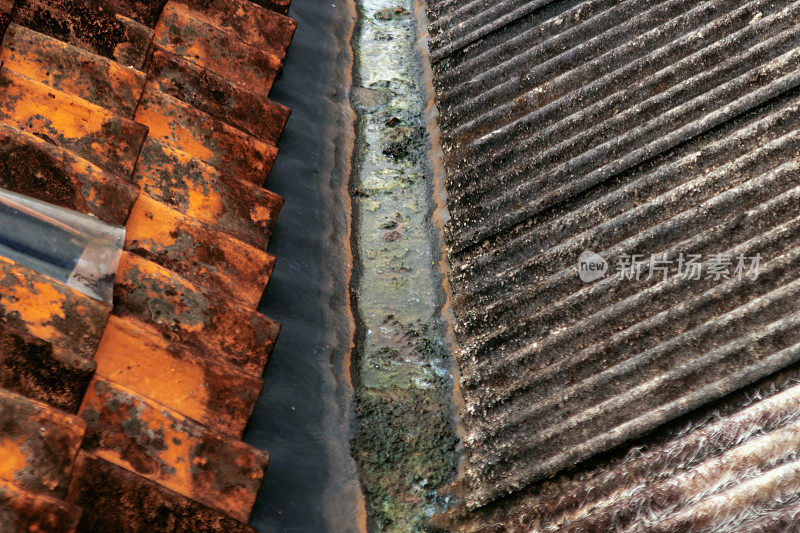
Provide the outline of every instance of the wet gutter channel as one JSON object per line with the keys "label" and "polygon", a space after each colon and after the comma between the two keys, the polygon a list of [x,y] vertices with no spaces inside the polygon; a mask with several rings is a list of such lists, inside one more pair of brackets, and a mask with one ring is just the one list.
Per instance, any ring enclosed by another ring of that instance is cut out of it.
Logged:
{"label": "wet gutter channel", "polygon": [[453,478],[456,469],[450,352],[441,311],[444,301],[440,234],[432,219],[435,212],[433,170],[428,158],[432,148],[424,116],[428,104],[418,41],[419,34],[412,0],[359,0],[359,16],[353,40],[354,65],[351,101],[357,115],[354,163],[350,183],[353,212],[352,241],[354,264],[351,294],[357,326],[352,372],[357,408],[357,429],[352,443],[372,531],[419,531],[425,529],[430,518],[448,508],[448,497],[436,492]]}

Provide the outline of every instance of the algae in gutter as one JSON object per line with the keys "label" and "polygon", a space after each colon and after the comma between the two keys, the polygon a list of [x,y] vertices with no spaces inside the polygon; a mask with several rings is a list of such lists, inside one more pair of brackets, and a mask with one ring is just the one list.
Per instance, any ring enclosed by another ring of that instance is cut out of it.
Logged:
{"label": "algae in gutter", "polygon": [[357,159],[351,181],[354,213],[353,242],[356,265],[352,290],[359,331],[353,374],[357,398],[358,427],[353,442],[353,453],[359,465],[372,528],[383,531],[423,531],[430,517],[445,510],[448,502],[435,491],[454,477],[456,466],[449,355],[441,313],[443,298],[438,231],[431,221],[434,206],[431,174],[427,158],[430,148],[424,118],[426,102],[421,82],[421,59],[416,49],[417,31],[412,1],[361,0],[360,19],[355,40],[355,82],[351,98],[358,115]]}

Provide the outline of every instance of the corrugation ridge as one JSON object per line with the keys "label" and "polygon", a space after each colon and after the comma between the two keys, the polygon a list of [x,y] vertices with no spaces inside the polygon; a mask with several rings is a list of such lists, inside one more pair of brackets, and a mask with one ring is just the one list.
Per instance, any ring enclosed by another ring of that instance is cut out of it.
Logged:
{"label": "corrugation ridge", "polygon": [[[560,388],[554,381],[566,377],[539,372],[527,383],[517,384],[519,390],[511,391],[495,409],[485,411],[471,420],[471,430],[467,440],[471,443],[497,442],[498,438],[514,440],[501,434],[507,430],[522,431],[524,425],[554,423],[546,417],[560,416],[592,405],[572,404],[566,410],[565,405],[568,401],[587,402],[602,398],[621,385],[617,380],[649,369],[647,365],[662,364],[668,355],[685,356],[687,352],[677,355],[674,350],[688,349],[693,353],[706,353],[704,343],[730,342],[731,335],[740,334],[743,327],[759,327],[761,322],[769,319],[772,306],[785,306],[800,293],[800,285],[795,280],[774,290],[756,297],[733,309],[726,310],[699,325],[660,342],[644,351],[635,351],[620,358],[610,358],[602,363],[612,365],[599,372],[584,375],[569,374],[569,381],[563,381]],[[731,280],[681,304],[681,311],[688,312],[687,308],[696,308],[714,299],[741,288],[748,283]],[[769,263],[765,269],[776,270],[780,273],[791,267],[797,267],[800,254],[795,250]],[[524,406],[515,405],[521,401],[520,391],[536,386],[531,396],[525,397]],[[609,340],[623,343],[627,330]],[[562,370],[568,373],[573,370],[565,364]],[[541,381],[550,388],[538,388]],[[683,313],[672,313],[674,319]],[[608,353],[608,347],[598,350]],[[578,397],[583,392],[586,396]],[[558,410],[552,411],[558,405]]]}
{"label": "corrugation ridge", "polygon": [[[678,145],[800,84],[800,72],[794,71],[779,77],[766,85],[762,86],[667,134],[651,140],[648,144],[627,152],[624,156],[603,163],[602,156],[629,144],[646,133],[647,127],[635,128],[623,137],[610,139],[598,147],[575,158],[547,173],[542,180],[537,180],[536,185],[545,180],[566,175],[583,176],[547,192],[527,203],[520,196],[531,193],[532,185],[525,183],[500,196],[497,201],[485,200],[466,213],[454,213],[446,228],[452,252],[456,253],[525,220],[551,206],[643,161]],[[660,124],[672,122],[684,108],[700,111],[709,107],[714,97],[734,88],[739,78],[703,96],[690,101],[652,120],[647,126],[656,130]],[[800,57],[800,51],[792,50],[769,65],[751,70],[747,73],[751,78],[760,79],[771,70],[777,70]],[[601,165],[585,174],[578,168],[581,163],[591,165],[599,158]],[[516,200],[516,205],[501,205]]]}
{"label": "corrugation ridge", "polygon": [[[654,5],[643,0],[628,0],[556,34],[505,64],[501,63],[476,76],[470,81],[454,88],[452,92],[443,92],[440,101],[450,116],[442,121],[448,137],[465,144],[471,143],[477,137],[492,130],[487,121],[500,118],[506,124],[526,115],[528,109],[539,107],[529,100],[551,98],[551,94],[532,89],[554,81],[588,64],[599,61],[610,53],[630,42],[629,35],[633,33],[649,35],[656,29],[684,15],[688,3],[677,0],[668,0]],[[474,111],[487,101],[492,102],[492,108],[474,116]],[[524,76],[511,76],[508,70],[525,68]],[[646,40],[641,40],[642,53],[646,52]],[[519,98],[520,94],[526,94],[528,101]],[[460,117],[471,117],[454,124]],[[643,6],[648,8],[641,12]]]}
{"label": "corrugation ridge", "polygon": [[[461,30],[465,28],[471,28],[467,33],[456,37],[456,32],[440,34],[437,40],[431,42],[430,61],[435,63],[480,39],[546,6],[556,0],[531,0],[515,9],[514,2],[510,6],[504,3],[496,4],[487,10],[481,12],[476,16],[466,21],[462,21],[456,26]],[[435,46],[437,42],[447,42],[440,47]],[[511,11],[507,11],[509,7],[513,7]]]}
{"label": "corrugation ridge", "polygon": [[[574,259],[586,245],[604,246],[600,253],[608,254],[637,248],[636,240],[645,239],[648,233],[663,230],[672,233],[695,214],[704,213],[703,224],[712,222],[715,213],[719,218],[727,215],[718,209],[738,200],[740,194],[767,194],[767,190],[759,190],[755,188],[772,184],[778,186],[785,185],[766,175],[761,175],[766,179],[750,178],[744,169],[760,164],[759,157],[767,157],[783,149],[796,149],[800,142],[800,133],[792,132],[742,155],[721,167],[708,171],[706,175],[688,181],[591,228],[535,256],[527,263],[507,274],[498,273],[499,282],[509,290],[489,294],[491,298],[500,297],[500,301],[471,299],[470,304],[480,304],[485,309],[497,310],[500,305],[507,309],[526,302],[515,293],[527,278],[537,274],[548,275],[547,271],[528,274],[527,269],[539,266],[549,269],[550,277],[530,283],[521,292],[532,299],[539,295],[538,287],[548,287],[551,283],[550,278],[577,281]],[[460,316],[461,321],[476,326],[480,317],[475,313]],[[636,222],[643,224],[643,228],[631,235],[622,233],[627,228],[633,228]],[[671,204],[676,211],[663,211]],[[792,161],[790,169],[797,167],[797,161]],[[602,237],[604,230],[607,235],[604,241]],[[726,182],[734,172],[733,180]],[[713,184],[719,189],[715,194]],[[711,190],[699,190],[704,186]]]}
{"label": "corrugation ridge", "polygon": [[[538,72],[548,64],[538,66],[522,79],[528,84],[507,95],[493,94],[515,85],[506,83],[461,104],[453,112],[463,111],[463,116],[471,118],[461,126],[454,128],[451,135],[461,141],[461,147],[453,153],[473,157],[482,156],[491,157],[508,153],[501,150],[500,154],[484,153],[494,147],[493,142],[515,133],[528,138],[526,127],[533,125],[550,125],[569,116],[576,108],[580,110],[587,107],[586,102],[605,101],[606,105],[628,103],[623,97],[634,98],[634,102],[641,102],[647,96],[656,96],[665,79],[674,79],[680,69],[686,69],[689,74],[681,74],[681,78],[707,70],[702,61],[721,61],[707,56],[726,52],[725,46],[737,45],[736,38],[753,41],[759,38],[754,28],[748,27],[747,21],[752,18],[751,11],[764,2],[755,1],[709,21],[703,17],[708,14],[701,6],[681,15],[668,20],[643,34],[635,41],[612,47],[589,61],[572,66],[552,77],[546,72]],[[476,117],[472,113],[481,102],[479,96],[508,103],[495,107],[489,112]],[[677,28],[683,24],[705,24],[699,28],[683,28],[679,33],[669,34],[667,30]],[[476,132],[469,138],[464,136],[463,131],[472,127]],[[610,47],[599,41],[594,48],[603,51]],[[526,107],[520,106],[519,90],[524,93]],[[571,78],[578,78],[577,86],[570,89]],[[631,87],[628,78],[643,80]],[[625,58],[620,66],[613,63],[619,57]],[[777,19],[769,15],[763,25]],[[723,31],[718,40],[708,39]],[[630,56],[632,51],[643,56]]]}
{"label": "corrugation ridge", "polygon": [[[541,162],[552,168],[558,163],[567,164],[569,157],[575,159],[603,146],[592,142],[595,135],[608,133],[600,136],[601,141],[613,133],[624,134],[630,132],[634,125],[643,128],[652,123],[659,113],[674,112],[705,95],[710,101],[721,87],[733,87],[732,83],[738,80],[740,85],[744,84],[743,78],[759,68],[744,69],[737,57],[729,59],[707,70],[703,69],[686,79],[687,73],[678,69],[685,63],[693,63],[708,59],[706,55],[720,50],[723,46],[748,37],[746,28],[662,70],[646,81],[617,92],[574,113],[560,118],[556,115],[543,123],[533,122],[529,126],[546,126],[519,140],[524,141],[522,147],[518,146],[511,152],[490,159],[494,169],[503,171],[508,162],[514,163],[513,157],[522,152],[545,149],[544,153],[516,169],[510,169],[494,181],[489,182],[470,179],[474,174],[454,176],[450,182],[452,193],[449,201],[454,204],[466,202],[471,197],[486,193],[491,185],[511,185],[526,177],[525,172],[536,170]],[[790,47],[792,38],[797,39],[797,29],[791,27],[769,40],[748,48],[744,55],[755,56],[776,52],[771,45]],[[648,89],[678,76],[684,80],[660,93]],[[678,99],[682,105],[669,107],[671,99],[680,93],[690,97]],[[793,51],[789,50],[782,54],[771,57],[770,61],[776,61]],[[562,157],[554,161],[546,159],[545,153]],[[587,129],[579,129],[588,122],[595,124]],[[545,107],[535,113],[538,120]],[[511,161],[503,160],[503,156],[512,156]],[[622,107],[630,101],[636,105]],[[645,120],[629,122],[643,116]],[[788,15],[785,22],[790,23]]]}
{"label": "corrugation ridge", "polygon": [[[615,8],[619,9],[620,3],[616,0],[597,0],[584,2],[557,17],[544,21],[509,39],[505,39],[475,48],[479,51],[455,65],[438,64],[436,84],[442,87],[437,96],[438,106],[447,108],[450,112],[453,99],[476,98],[478,93],[472,91],[487,91],[495,88],[492,84],[485,90],[481,89],[479,82],[486,79],[490,83],[508,83],[498,76],[504,73],[508,74],[514,68],[530,68],[541,63],[536,61],[537,56],[543,55],[543,49],[549,42],[552,48],[559,40],[567,39],[564,34],[570,33],[562,27],[567,21],[581,28]],[[443,116],[443,120],[449,121],[451,117]],[[594,11],[588,7],[597,8]],[[572,32],[576,29],[573,25]]]}
{"label": "corrugation ridge", "polygon": [[726,451],[797,421],[800,414],[800,388],[797,376],[790,373],[752,388],[737,398],[729,400],[735,410],[729,414],[715,411],[712,415],[693,420],[675,432],[664,443],[658,442],[643,450],[634,447],[621,461],[604,469],[596,469],[565,482],[540,498],[532,498],[527,525],[537,531],[553,531],[584,516],[591,516],[598,507],[602,510],[603,503],[614,503],[611,495],[623,493],[631,494],[647,489],[652,480],[669,479],[705,461],[716,458]]}
{"label": "corrugation ridge", "polygon": [[[756,363],[744,367],[679,398],[653,409],[634,419],[623,421],[590,438],[581,438],[580,444],[555,448],[564,450],[547,460],[535,459],[535,466],[519,469],[517,473],[491,484],[492,479],[482,479],[482,483],[467,499],[468,508],[474,509],[504,494],[511,492],[554,473],[565,463],[574,463],[614,446],[702,405],[710,400],[724,395],[800,360],[800,344],[796,344],[761,359]],[[743,349],[748,346],[732,344],[705,357],[699,363],[695,361],[672,372],[674,378],[686,378],[694,372],[708,369],[701,363],[710,363],[716,358],[735,354],[736,349]],[[800,313],[796,313],[774,324],[767,332],[749,336],[750,341],[766,341],[768,334],[797,332],[800,321]],[[619,411],[619,407],[641,399],[640,396],[649,392],[648,386],[653,387],[652,383],[647,383],[623,397],[616,397],[614,402],[606,402],[603,408],[607,411]],[[468,473],[469,477],[476,477],[476,471],[470,467]],[[583,415],[584,420],[592,413],[588,412]],[[535,436],[538,441],[546,434]]]}

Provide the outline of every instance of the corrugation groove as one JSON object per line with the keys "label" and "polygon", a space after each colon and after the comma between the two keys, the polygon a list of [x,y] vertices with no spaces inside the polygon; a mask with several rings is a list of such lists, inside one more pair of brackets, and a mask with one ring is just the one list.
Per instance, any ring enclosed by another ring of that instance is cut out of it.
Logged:
{"label": "corrugation groove", "polygon": [[[661,474],[658,453],[595,468],[587,479],[570,481],[556,499],[539,481],[651,431],[800,361],[800,2],[760,0],[606,0],[486,3],[439,0],[430,4],[434,80],[446,166],[447,205],[451,218],[445,227],[465,410],[465,509],[462,516],[511,516],[536,530],[659,530],[767,528],[793,518],[800,507],[800,462],[793,445],[800,431],[796,414],[779,415],[782,403],[765,399],[711,424],[704,421],[663,446],[695,446],[692,456]],[[758,278],[686,279],[674,275],[679,255],[702,254],[705,262],[716,253],[761,257]],[[670,259],[670,276],[623,280],[612,272],[617,257],[626,253]],[[588,249],[608,260],[611,272],[597,282],[585,283],[578,278],[577,257]],[[775,385],[774,396],[800,402],[794,382]],[[716,430],[740,436],[716,447],[703,442]],[[749,434],[742,421],[760,411],[762,432]],[[585,502],[569,496],[569,491],[590,492]],[[544,510],[531,512],[531,500]]]}

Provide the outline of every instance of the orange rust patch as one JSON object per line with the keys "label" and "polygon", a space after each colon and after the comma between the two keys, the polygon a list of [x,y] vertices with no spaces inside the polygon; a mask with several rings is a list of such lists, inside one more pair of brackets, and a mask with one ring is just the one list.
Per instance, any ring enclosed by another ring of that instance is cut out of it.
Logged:
{"label": "orange rust patch", "polygon": [[275,78],[282,67],[282,62],[278,57],[261,49],[246,45],[227,32],[191,17],[174,2],[168,2],[155,29],[154,43],[162,48],[192,61],[212,71],[221,76],[266,96],[268,95]]}
{"label": "orange rust patch", "polygon": [[134,392],[109,381],[96,379],[89,389],[81,409],[81,415],[88,423],[84,449],[110,462],[137,473],[183,495],[220,510],[241,521],[247,521],[268,463],[268,455],[239,441],[226,439],[158,403],[141,397]]}
{"label": "orange rust patch", "polygon": [[59,533],[70,533],[74,532],[81,514],[81,509],[60,500],[41,494],[35,494],[10,481],[0,480],[0,502],[2,502],[2,513],[0,513],[0,530],[7,532],[17,531]]}
{"label": "orange rust patch", "polygon": [[84,435],[85,422],[79,417],[65,413],[6,390],[0,388],[0,477],[13,482],[31,491],[48,493],[58,496],[63,495],[66,491],[74,459]]}
{"label": "orange rust patch", "polygon": [[267,317],[222,298],[207,294],[189,281],[157,264],[123,250],[115,286],[115,315],[130,316],[149,323],[168,339],[184,344],[197,354],[215,361],[224,361],[236,368],[255,376],[260,376],[280,329],[280,325]]}
{"label": "orange rust patch", "polygon": [[223,176],[217,169],[186,153],[149,137],[144,144],[133,180],[146,194],[186,215],[226,232],[233,236],[262,250],[266,249],[279,212],[284,202],[280,196],[246,182]]}
{"label": "orange rust patch", "polygon": [[70,350],[74,353],[89,358],[93,355],[110,310],[107,305],[81,294],[69,287],[54,280],[4,258],[0,257],[0,316],[12,326],[27,332],[36,337]]}
{"label": "orange rust patch", "polygon": [[19,472],[21,472],[27,465],[27,459],[20,447],[20,443],[14,441],[0,434],[0,478],[7,480],[14,480]]}
{"label": "orange rust patch", "polygon": [[148,85],[135,116],[136,121],[149,127],[151,137],[171,145],[216,167],[233,175],[259,185],[263,184],[271,169],[278,151],[276,147],[261,141],[201,112],[193,107],[162,92],[156,88]]}
{"label": "orange rust patch", "polygon": [[94,163],[105,170],[127,179],[131,174],[147,130],[145,126],[115,115],[100,107],[37,82],[28,79],[3,67],[0,71],[0,119],[18,128],[49,140]]}
{"label": "orange rust patch", "polygon": [[174,8],[198,20],[234,34],[245,43],[270,53],[283,60],[285,56],[297,26],[297,22],[290,18],[244,0],[182,0],[182,4],[173,4]]}
{"label": "orange rust patch", "polygon": [[4,38],[0,58],[4,67],[26,77],[80,98],[126,117],[132,117],[145,84],[145,74],[53,38],[11,23]]}
{"label": "orange rust patch", "polygon": [[238,436],[242,433],[260,392],[263,382],[234,370],[226,365],[211,362],[191,353],[185,348],[170,342],[148,325],[132,318],[111,316],[95,356],[97,366],[96,375],[101,376],[154,400],[188,417],[205,424],[223,434]]}
{"label": "orange rust patch", "polygon": [[207,226],[153,200],[142,194],[133,207],[126,228],[125,249],[153,261],[218,294],[220,298],[233,297],[247,307],[256,308],[274,267],[274,257],[218,231],[214,231]]}

